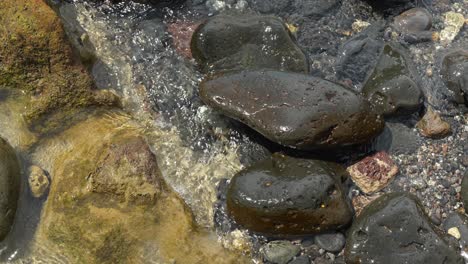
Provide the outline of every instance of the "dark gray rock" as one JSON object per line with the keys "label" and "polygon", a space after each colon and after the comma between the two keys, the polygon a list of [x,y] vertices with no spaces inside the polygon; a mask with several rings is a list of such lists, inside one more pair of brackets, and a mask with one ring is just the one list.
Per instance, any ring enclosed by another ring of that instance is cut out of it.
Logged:
{"label": "dark gray rock", "polygon": [[381,117],[373,112],[369,104],[354,92],[339,85],[322,79],[306,75],[265,70],[266,71],[246,71],[222,76],[203,82],[200,86],[200,96],[204,102],[228,116],[243,122],[257,131],[267,138],[280,144],[300,149],[335,148],[359,144],[367,142],[380,133],[383,129],[384,123]]}
{"label": "dark gray rock", "polygon": [[419,32],[426,31],[430,29],[432,25],[432,17],[430,13],[426,9],[422,8],[413,8],[406,11],[401,14],[394,19],[394,26],[399,32],[410,33],[414,33]]}
{"label": "dark gray rock", "polygon": [[0,138],[0,241],[4,239],[9,232],[14,221],[15,214],[17,207],[18,197],[20,190],[20,169],[18,160],[14,151],[12,148],[4,139]]}
{"label": "dark gray rock", "polygon": [[285,264],[287,263],[300,252],[300,247],[291,243],[292,242],[281,240],[277,240],[279,241],[274,241],[270,242],[264,246],[260,249],[263,254],[264,259],[272,263],[279,264]]}
{"label": "dark gray rock", "polygon": [[406,114],[418,110],[422,104],[423,100],[423,93],[416,83],[410,78],[411,74],[409,70],[407,61],[400,51],[388,44],[386,44],[379,60],[373,71],[363,88],[362,92],[374,106],[375,110],[379,113],[386,115]]}
{"label": "dark gray rock", "polygon": [[349,232],[345,251],[346,263],[355,264],[380,263],[378,264],[410,263],[453,263],[462,264],[464,262],[456,249],[451,247],[447,241],[447,237],[442,234],[431,222],[428,216],[424,213],[424,209],[415,196],[405,193],[392,193],[381,196],[365,208],[354,222]]}
{"label": "dark gray rock", "polygon": [[288,263],[290,264],[311,264],[310,258],[308,256],[304,255],[297,257],[293,260]]}
{"label": "dark gray rock", "polygon": [[456,227],[458,230],[461,236],[459,242],[460,246],[466,251],[466,247],[468,246],[468,218],[466,215],[454,212],[450,214],[443,224],[444,230],[447,231],[452,228]]}
{"label": "dark gray rock", "polygon": [[337,232],[335,233],[326,233],[317,235],[314,237],[315,243],[323,249],[330,252],[337,253],[341,251],[344,248],[346,239],[344,235],[341,233]]}
{"label": "dark gray rock", "polygon": [[272,157],[243,170],[233,177],[230,183],[227,196],[227,206],[229,215],[239,224],[252,231],[269,235],[299,235],[319,233],[344,227],[351,221],[353,214],[347,196],[346,188],[342,184],[348,177],[346,171],[339,164],[315,160],[298,159],[275,153]]}
{"label": "dark gray rock", "polygon": [[464,208],[468,208],[468,172],[466,172],[463,178],[461,185],[461,195],[462,201],[464,205]]}
{"label": "dark gray rock", "polygon": [[192,54],[197,62],[205,72],[211,71],[215,72],[233,70],[256,69],[273,69],[285,71],[308,73],[308,64],[307,57],[295,43],[291,37],[289,31],[281,19],[271,16],[243,15],[232,16],[224,15],[219,15],[209,19],[204,23],[199,26],[193,35],[191,45]]}
{"label": "dark gray rock", "polygon": [[340,5],[341,0],[316,0],[312,1],[296,0],[248,0],[249,3],[252,8],[257,11],[264,14],[275,14],[283,16],[296,15],[302,16],[308,18],[317,19],[322,17],[330,13]]}
{"label": "dark gray rock", "polygon": [[459,104],[464,104],[468,105],[468,50],[455,50],[445,55],[442,61],[441,69],[441,73],[444,80],[447,86],[453,93],[453,100]]}

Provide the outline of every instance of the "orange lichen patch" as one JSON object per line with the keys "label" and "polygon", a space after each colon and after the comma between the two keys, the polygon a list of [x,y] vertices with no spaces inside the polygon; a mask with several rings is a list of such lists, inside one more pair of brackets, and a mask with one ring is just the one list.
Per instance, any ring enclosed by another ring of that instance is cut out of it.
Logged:
{"label": "orange lichen patch", "polygon": [[365,193],[373,193],[378,191],[382,189],[397,175],[398,171],[398,167],[389,156],[386,152],[378,152],[373,155],[367,157],[353,165],[347,168],[347,170],[358,187]]}
{"label": "orange lichen patch", "polygon": [[190,45],[193,33],[196,29],[201,23],[201,22],[180,21],[180,20],[173,23],[168,24],[167,28],[172,37],[174,47],[177,52],[181,55],[185,57],[190,59],[192,58],[192,54]]}

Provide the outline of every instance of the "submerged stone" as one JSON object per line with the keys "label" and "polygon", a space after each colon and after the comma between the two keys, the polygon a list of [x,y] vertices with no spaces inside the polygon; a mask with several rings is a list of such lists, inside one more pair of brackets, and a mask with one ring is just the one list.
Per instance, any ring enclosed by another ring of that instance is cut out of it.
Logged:
{"label": "submerged stone", "polygon": [[264,68],[285,71],[308,73],[308,64],[307,57],[295,43],[292,38],[287,27],[281,19],[271,16],[241,15],[236,16],[218,15],[208,20],[199,26],[192,37],[191,48],[192,54],[197,62],[205,72],[212,71],[245,70],[243,69],[260,69]]}
{"label": "submerged stone", "polygon": [[416,83],[410,78],[410,74],[406,60],[400,52],[392,46],[387,44],[384,48],[380,58],[373,72],[364,86],[362,91],[364,94],[374,106],[377,112],[387,115],[392,115],[404,113],[410,113],[419,109],[423,101],[423,93]]}
{"label": "submerged stone", "polygon": [[295,256],[300,252],[300,247],[288,241],[278,240],[277,241],[273,241],[267,244],[261,248],[261,250],[264,256],[264,259],[272,263],[277,264],[286,264]]}
{"label": "submerged stone", "polygon": [[353,214],[343,182],[349,177],[345,170],[339,165],[334,163],[315,160],[298,159],[274,153],[271,158],[266,159],[240,172],[231,180],[227,195],[227,204],[228,212],[237,223],[254,232],[275,235],[299,235],[320,233],[345,227],[351,221]]}
{"label": "submerged stone", "polygon": [[4,239],[9,232],[14,221],[20,189],[20,167],[15,153],[12,147],[4,139],[0,138],[0,210],[0,241]]}
{"label": "submerged stone", "polygon": [[47,190],[49,187],[50,182],[48,177],[43,169],[37,166],[34,165],[29,168],[29,173],[28,182],[31,193],[35,198],[39,198],[44,195]]}
{"label": "submerged stone", "polygon": [[200,97],[209,105],[219,110],[226,115],[245,123],[269,139],[283,145],[301,149],[334,148],[364,143],[368,141],[381,132],[384,126],[384,122],[380,116],[373,112],[369,104],[354,92],[339,85],[326,80],[306,75],[265,70],[263,71],[248,71],[225,75],[203,82],[200,86]]}
{"label": "submerged stone", "polygon": [[466,103],[464,104],[468,105],[468,50],[455,50],[445,55],[442,61],[441,69],[441,73],[444,80],[447,86],[453,93],[453,99],[456,103],[461,104]]}
{"label": "submerged stone", "polygon": [[359,263],[363,264],[372,263],[386,264],[401,263],[457,263],[462,264],[464,261],[455,249],[451,247],[442,234],[431,222],[430,218],[425,214],[424,209],[416,197],[410,194],[404,193],[390,193],[382,196],[374,201],[362,211],[349,230],[347,243],[345,251],[346,263],[355,264]]}
{"label": "submerged stone", "polygon": [[433,138],[441,138],[451,133],[451,128],[450,124],[442,119],[441,116],[430,107],[428,107],[425,114],[421,119],[416,125],[422,135],[426,137]]}
{"label": "submerged stone", "polygon": [[432,18],[430,13],[426,9],[422,8],[413,8],[406,11],[401,14],[394,19],[394,25],[398,31],[402,32],[411,33],[420,32],[425,31],[430,29],[432,25]]}

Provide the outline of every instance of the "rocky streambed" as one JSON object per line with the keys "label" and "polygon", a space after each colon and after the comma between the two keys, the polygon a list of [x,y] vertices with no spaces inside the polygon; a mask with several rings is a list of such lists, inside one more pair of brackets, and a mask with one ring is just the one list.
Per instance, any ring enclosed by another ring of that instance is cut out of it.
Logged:
{"label": "rocky streambed", "polygon": [[468,198],[468,88],[468,5],[467,1],[345,0],[197,0],[177,1],[5,0],[0,3],[0,163],[0,257],[2,262],[25,263],[463,263],[467,260],[468,226],[464,207]]}

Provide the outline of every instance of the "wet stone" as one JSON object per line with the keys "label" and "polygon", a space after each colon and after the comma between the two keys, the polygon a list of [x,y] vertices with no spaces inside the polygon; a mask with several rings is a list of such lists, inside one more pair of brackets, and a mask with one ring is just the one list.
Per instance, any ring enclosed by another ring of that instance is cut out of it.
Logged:
{"label": "wet stone", "polygon": [[422,8],[413,8],[406,11],[401,14],[394,19],[394,25],[397,30],[401,32],[408,33],[413,33],[425,31],[430,29],[432,25],[432,18],[430,13],[426,9]]}
{"label": "wet stone", "polygon": [[441,138],[451,133],[451,128],[450,124],[442,119],[439,114],[429,107],[425,114],[422,118],[417,124],[418,129],[423,136],[431,138]]}
{"label": "wet stone", "polygon": [[330,252],[337,253],[341,251],[344,247],[346,238],[345,237],[342,233],[337,232],[335,233],[326,233],[317,235],[314,237],[315,243],[323,249]]}
{"label": "wet stone", "polygon": [[263,71],[249,71],[225,75],[203,82],[200,86],[200,96],[204,102],[228,116],[246,124],[270,140],[286,146],[301,149],[335,148],[360,144],[367,142],[383,131],[384,123],[382,118],[371,110],[371,106],[356,93],[337,84],[318,78],[306,75],[265,70]]}
{"label": "wet stone", "polygon": [[192,54],[197,62],[205,72],[214,72],[234,70],[255,69],[260,69],[264,68],[284,71],[308,73],[308,62],[306,56],[299,47],[295,44],[287,27],[281,19],[271,16],[241,15],[236,16],[218,15],[208,20],[197,28],[192,38],[191,47]]}
{"label": "wet stone", "polygon": [[273,241],[267,244],[260,249],[263,254],[265,260],[275,264],[285,264],[287,263],[300,252],[300,247],[297,245],[295,245],[288,241],[279,240],[277,241]]}
{"label": "wet stone", "polygon": [[375,107],[376,111],[387,116],[401,114],[407,114],[415,111],[419,109],[423,101],[423,93],[416,83],[410,78],[410,74],[406,60],[402,54],[395,48],[388,44],[384,48],[380,58],[373,72],[367,81],[363,88],[363,93]]}
{"label": "wet stone", "polygon": [[322,17],[330,13],[337,7],[338,7],[341,1],[337,0],[318,0],[314,1],[292,0],[271,0],[267,1],[261,0],[248,0],[251,7],[255,10],[265,14],[276,14],[284,16],[293,15],[297,15],[303,17],[315,19]]}
{"label": "wet stone", "polygon": [[468,209],[468,173],[465,173],[465,174],[462,181],[461,188],[461,195],[462,201],[464,205],[465,211],[467,207]]}
{"label": "wet stone", "polygon": [[465,263],[456,249],[451,247],[447,241],[448,238],[441,233],[431,222],[428,216],[424,213],[424,209],[415,196],[407,193],[391,193],[382,196],[366,207],[355,221],[349,231],[345,252],[346,263],[352,264],[359,263],[365,264],[370,263],[388,264],[399,263]]}
{"label": "wet stone", "polygon": [[43,196],[49,187],[50,182],[48,177],[43,169],[37,166],[32,165],[29,169],[30,174],[29,175],[28,181],[30,190],[33,196],[37,198]]}
{"label": "wet stone", "polygon": [[275,153],[272,157],[243,170],[233,177],[230,183],[227,196],[227,206],[229,215],[239,224],[251,231],[269,235],[295,235],[314,234],[338,229],[347,225],[352,218],[352,211],[346,195],[347,191],[342,183],[346,181],[347,177],[346,171],[339,165],[334,163],[315,160],[308,160],[289,157]]}
{"label": "wet stone", "polygon": [[20,191],[20,166],[13,148],[4,139],[0,138],[0,214],[0,241],[6,237],[10,230],[13,224],[16,210],[17,209],[18,195]]}
{"label": "wet stone", "polygon": [[450,229],[457,228],[458,231],[460,235],[459,241],[460,245],[465,251],[467,250],[468,242],[468,218],[466,215],[454,212],[450,214],[446,220],[444,221],[443,226],[445,231],[448,232]]}
{"label": "wet stone", "polygon": [[456,103],[461,104],[466,103],[464,104],[468,105],[468,50],[455,50],[445,55],[442,61],[441,70],[441,74],[447,86],[453,93],[453,99]]}
{"label": "wet stone", "polygon": [[294,258],[291,262],[290,260],[289,264],[311,264],[310,258],[308,256],[304,255],[302,256],[301,256]]}
{"label": "wet stone", "polygon": [[369,194],[379,191],[388,185],[393,178],[397,175],[399,170],[398,167],[388,154],[385,152],[379,152],[367,157],[351,166],[347,170],[356,184],[364,193]]}

